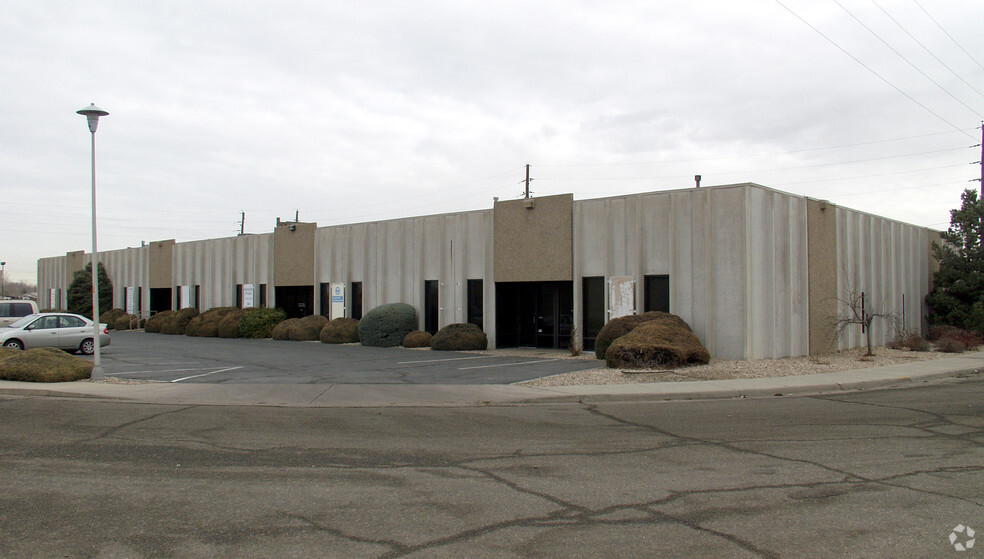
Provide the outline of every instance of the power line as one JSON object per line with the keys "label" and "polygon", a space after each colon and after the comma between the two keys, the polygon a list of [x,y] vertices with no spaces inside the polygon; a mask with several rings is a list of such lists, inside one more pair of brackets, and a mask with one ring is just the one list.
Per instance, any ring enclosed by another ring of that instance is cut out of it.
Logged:
{"label": "power line", "polygon": [[923,104],[882,76],[833,40],[786,5],[780,0],[775,0],[778,4],[838,49],[857,63],[908,99],[956,130],[963,132],[963,130]]}
{"label": "power line", "polygon": [[915,42],[952,74],[984,98],[984,94],[955,71],[920,41],[899,22],[886,10],[874,0],[870,1],[877,7],[894,23]]}
{"label": "power line", "polygon": [[923,12],[943,33],[947,35],[954,44],[959,48],[973,61],[982,69],[984,69],[984,65],[975,58],[951,35],[944,29],[936,19],[932,17],[929,13],[917,0],[912,0]]}
{"label": "power line", "polygon": [[922,70],[875,32],[847,8],[837,0],[831,0],[836,4],[866,30],[894,53],[942,91],[979,117],[984,116],[958,98]]}

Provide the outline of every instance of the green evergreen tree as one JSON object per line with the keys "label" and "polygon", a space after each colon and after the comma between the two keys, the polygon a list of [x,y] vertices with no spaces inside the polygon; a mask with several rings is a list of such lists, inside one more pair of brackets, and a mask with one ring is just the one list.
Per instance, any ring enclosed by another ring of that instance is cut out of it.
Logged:
{"label": "green evergreen tree", "polygon": [[[91,263],[86,265],[85,269],[74,272],[73,280],[68,289],[67,295],[68,311],[72,313],[79,314],[92,319],[92,268]],[[113,286],[104,266],[100,261],[98,268],[99,298],[100,315],[112,308]]]}
{"label": "green evergreen tree", "polygon": [[940,266],[940,270],[934,273],[934,287],[926,299],[929,310],[929,325],[949,325],[971,330],[984,331],[984,248],[981,241],[984,230],[984,202],[978,199],[977,190],[967,189],[962,195],[962,207],[951,211],[951,224],[948,230],[941,234],[943,243],[933,243],[933,253]]}

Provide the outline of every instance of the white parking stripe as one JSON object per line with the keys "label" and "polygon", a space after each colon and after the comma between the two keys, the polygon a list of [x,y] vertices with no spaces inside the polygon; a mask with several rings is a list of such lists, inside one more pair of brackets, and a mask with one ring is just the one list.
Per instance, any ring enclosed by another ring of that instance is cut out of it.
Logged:
{"label": "white parking stripe", "polygon": [[397,364],[402,365],[406,364],[427,363],[449,361],[465,360],[480,359],[490,358],[495,357],[490,355],[486,355],[484,356],[467,357],[455,358],[437,359],[425,360],[402,362],[398,362]]}
{"label": "white parking stripe", "polygon": [[523,365],[531,364],[544,363],[554,361],[558,361],[561,359],[543,359],[541,360],[517,363],[495,364],[496,365],[478,366],[460,368],[457,370],[467,370],[489,368],[503,367]]}
{"label": "white parking stripe", "polygon": [[185,377],[172,380],[168,382],[174,383],[189,379],[207,376],[215,374],[243,368],[241,365],[236,367],[231,367],[218,370],[206,373],[195,375]]}

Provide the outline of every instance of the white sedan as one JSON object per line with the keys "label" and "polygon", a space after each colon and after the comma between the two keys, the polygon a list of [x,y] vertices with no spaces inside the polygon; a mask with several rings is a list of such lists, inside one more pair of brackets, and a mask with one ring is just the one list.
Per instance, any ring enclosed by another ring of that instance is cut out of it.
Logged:
{"label": "white sedan", "polygon": [[[77,314],[59,313],[37,313],[26,316],[7,326],[0,329],[0,346],[15,349],[25,349],[43,347],[54,347],[72,352],[77,351],[86,355],[91,355],[95,348],[93,340],[93,321]],[[106,324],[100,324],[100,344],[105,347],[111,343]]]}

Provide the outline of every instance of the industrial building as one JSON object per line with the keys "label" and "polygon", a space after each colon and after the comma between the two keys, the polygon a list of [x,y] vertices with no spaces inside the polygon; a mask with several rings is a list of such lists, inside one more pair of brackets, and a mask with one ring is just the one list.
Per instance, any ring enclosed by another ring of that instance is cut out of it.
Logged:
{"label": "industrial building", "polygon": [[[772,358],[816,354],[863,344],[860,326],[834,336],[835,324],[851,294],[863,292],[867,307],[898,319],[871,324],[876,343],[885,343],[902,327],[918,333],[924,327],[925,303],[933,267],[930,246],[939,237],[935,231],[750,183],[579,200],[569,194],[495,202],[491,209],[324,227],[311,223],[278,220],[273,232],[179,243],[171,239],[98,254],[114,284],[114,306],[145,315],[167,309],[266,306],[283,308],[291,317],[315,314],[360,318],[365,311],[385,303],[406,302],[418,309],[419,329],[432,331],[454,322],[475,322],[487,332],[491,347],[527,346],[565,348],[573,338],[590,350],[599,329],[612,317],[650,310],[672,311],[687,322],[716,359]],[[43,307],[66,307],[66,291],[74,271],[84,268],[92,256],[81,251],[38,260],[39,299]]]}

